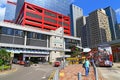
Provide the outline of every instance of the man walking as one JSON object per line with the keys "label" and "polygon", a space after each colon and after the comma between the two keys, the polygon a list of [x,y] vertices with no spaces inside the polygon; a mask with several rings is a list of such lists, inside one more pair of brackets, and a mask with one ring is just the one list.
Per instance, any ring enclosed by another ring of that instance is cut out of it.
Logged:
{"label": "man walking", "polygon": [[88,59],[86,57],[85,64],[85,75],[88,76],[89,75],[89,71],[90,63]]}

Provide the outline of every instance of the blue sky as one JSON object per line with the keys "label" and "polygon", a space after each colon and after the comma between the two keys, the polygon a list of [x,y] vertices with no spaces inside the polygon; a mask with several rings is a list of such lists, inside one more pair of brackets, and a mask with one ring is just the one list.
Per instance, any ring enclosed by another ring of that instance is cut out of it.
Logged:
{"label": "blue sky", "polygon": [[[116,12],[118,22],[120,23],[120,0],[72,0],[74,1],[74,5],[75,4],[83,9],[83,12],[86,17],[90,12],[91,12],[95,10],[100,8],[104,8],[108,6],[111,6]],[[4,14],[6,6],[6,0],[0,0],[0,20],[3,19]],[[9,0],[12,1],[17,1],[15,0]]]}

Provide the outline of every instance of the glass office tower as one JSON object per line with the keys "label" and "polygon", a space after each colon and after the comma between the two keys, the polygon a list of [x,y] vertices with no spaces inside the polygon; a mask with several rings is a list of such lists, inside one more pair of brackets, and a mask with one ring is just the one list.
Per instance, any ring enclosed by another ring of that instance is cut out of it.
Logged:
{"label": "glass office tower", "polygon": [[71,17],[70,15],[71,19],[71,32],[73,36],[80,37],[80,22],[81,24],[80,19],[83,15],[83,12],[82,8],[81,8],[78,6],[73,4],[69,7],[72,7],[70,8],[71,12]]}
{"label": "glass office tower", "polygon": [[9,22],[13,22],[15,18],[16,6],[16,4],[17,0],[14,0],[14,2],[8,0],[7,2],[5,14],[4,21]]}
{"label": "glass office tower", "polygon": [[18,0],[17,4],[16,15],[16,19],[18,15],[19,14],[21,9],[24,4],[24,2],[26,2],[39,6],[47,9],[50,10],[60,13],[64,15],[68,15],[66,16],[70,15],[70,4],[71,4],[73,0]]}
{"label": "glass office tower", "polygon": [[105,10],[108,17],[109,23],[111,34],[112,40],[118,39],[119,38],[119,34],[120,34],[119,28],[117,24],[117,20],[115,11],[109,6],[110,7],[107,7],[103,10]]}

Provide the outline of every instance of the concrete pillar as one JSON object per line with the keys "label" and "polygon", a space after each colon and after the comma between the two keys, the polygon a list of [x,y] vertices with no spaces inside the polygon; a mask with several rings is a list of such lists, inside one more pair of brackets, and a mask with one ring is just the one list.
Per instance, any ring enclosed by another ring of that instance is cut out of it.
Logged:
{"label": "concrete pillar", "polygon": [[49,47],[49,43],[48,36],[47,37],[47,49]]}
{"label": "concrete pillar", "polygon": [[48,61],[48,56],[46,56],[46,61]]}
{"label": "concrete pillar", "polygon": [[25,47],[26,46],[27,40],[27,32],[25,32],[24,43]]}
{"label": "concrete pillar", "polygon": [[25,61],[25,57],[23,53],[23,61]]}
{"label": "concrete pillar", "polygon": [[64,47],[64,51],[65,49],[65,39],[63,37],[64,44],[63,42]]}

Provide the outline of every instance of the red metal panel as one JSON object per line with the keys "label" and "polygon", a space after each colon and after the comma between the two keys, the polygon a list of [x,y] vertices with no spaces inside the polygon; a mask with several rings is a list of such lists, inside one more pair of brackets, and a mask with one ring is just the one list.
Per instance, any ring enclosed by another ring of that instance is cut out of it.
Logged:
{"label": "red metal panel", "polygon": [[16,2],[8,1],[6,2],[10,4],[16,5]]}
{"label": "red metal panel", "polygon": [[[56,12],[51,11],[35,5],[25,2],[24,5],[23,10],[22,8],[21,13],[24,12],[23,20],[22,25],[26,25],[24,24],[30,25],[35,27],[39,27],[46,30],[46,29],[51,30],[55,30],[60,27],[64,27],[64,33],[68,35],[70,35],[71,31],[70,33],[70,18],[67,16],[65,16]],[[28,12],[32,14],[37,16],[41,16],[41,19],[36,18],[31,16],[26,15],[27,11]],[[56,21],[56,23],[50,22],[49,20],[45,21],[44,18],[46,18],[51,19]],[[46,11],[49,13],[51,13],[55,15],[54,17],[53,17],[49,15],[45,14],[45,10]],[[63,24],[59,24],[59,22],[67,24],[69,26],[64,26]],[[19,17],[18,18],[19,18],[21,14],[19,14]],[[16,23],[18,20],[19,19],[17,19]]]}
{"label": "red metal panel", "polygon": [[14,23],[12,20],[4,20],[4,22],[7,22]]}
{"label": "red metal panel", "polygon": [[42,23],[42,20],[41,19],[37,19],[29,16],[26,16],[26,20],[34,21],[38,23]]}
{"label": "red metal panel", "polygon": [[25,25],[33,26],[34,28],[34,26],[37,27],[42,28],[42,24],[40,24],[30,21],[25,20]]}

